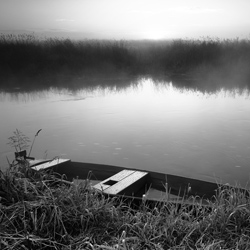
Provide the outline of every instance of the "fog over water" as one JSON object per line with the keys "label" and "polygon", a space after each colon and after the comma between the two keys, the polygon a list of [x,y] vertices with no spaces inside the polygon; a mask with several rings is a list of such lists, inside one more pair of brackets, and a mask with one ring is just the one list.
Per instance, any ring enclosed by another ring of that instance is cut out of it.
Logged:
{"label": "fog over water", "polygon": [[123,89],[108,88],[82,89],[75,91],[53,88],[41,91],[8,93],[0,92],[1,134],[0,151],[1,167],[5,168],[7,164],[6,156],[10,161],[13,157],[13,149],[7,145],[8,139],[16,128],[32,139],[38,130],[43,129],[35,141],[32,155],[38,158],[52,158],[58,156],[78,161],[108,164],[174,174],[211,181],[228,182],[232,184],[239,182],[244,186],[249,180],[250,144],[250,99],[248,90],[230,89],[232,90],[221,89],[212,93],[198,91],[193,89],[177,88],[170,82],[155,82],[150,78],[139,79],[135,84]]}

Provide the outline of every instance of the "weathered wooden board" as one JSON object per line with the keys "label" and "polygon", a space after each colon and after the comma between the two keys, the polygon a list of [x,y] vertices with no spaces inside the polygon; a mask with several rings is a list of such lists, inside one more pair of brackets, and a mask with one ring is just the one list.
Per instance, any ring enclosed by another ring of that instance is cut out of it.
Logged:
{"label": "weathered wooden board", "polygon": [[123,170],[112,176],[95,185],[94,187],[99,190],[104,191],[112,185],[110,184],[107,183],[112,183],[117,182],[116,183],[127,177],[136,171],[132,170]]}
{"label": "weathered wooden board", "polygon": [[128,192],[131,194],[136,193],[145,184],[148,173],[146,172],[131,170],[123,170],[107,179],[95,185],[94,188],[95,188],[107,194],[114,195],[125,193],[128,194]]}
{"label": "weathered wooden board", "polygon": [[50,161],[48,161],[44,163],[43,163],[33,166],[31,164],[31,168],[37,171],[50,168],[63,164],[70,161],[69,159],[64,159],[56,158],[58,159],[54,159]]}
{"label": "weathered wooden board", "polygon": [[31,168],[37,165],[43,164],[48,162],[52,160],[46,159],[48,160],[42,159],[36,159],[34,160],[26,160]]}

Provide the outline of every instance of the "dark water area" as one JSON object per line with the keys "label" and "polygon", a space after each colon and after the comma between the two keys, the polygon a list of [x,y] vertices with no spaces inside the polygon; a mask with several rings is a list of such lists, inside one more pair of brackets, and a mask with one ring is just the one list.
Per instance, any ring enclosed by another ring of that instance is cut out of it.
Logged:
{"label": "dark water area", "polygon": [[250,105],[249,90],[245,88],[230,87],[226,88],[221,87],[200,89],[190,85],[191,79],[182,80],[186,77],[181,77],[171,82],[164,78],[139,77],[127,78],[116,77],[108,79],[92,78],[84,88],[79,82],[88,80],[80,79],[74,85],[71,81],[66,87],[60,86],[37,89],[14,88],[0,92],[0,112],[1,116],[0,155],[1,168],[7,168],[7,157],[10,161],[13,157],[13,149],[7,145],[8,139],[17,128],[32,139],[39,129],[43,129],[37,138],[31,154],[38,158],[52,158],[58,156],[76,161],[115,165],[123,167],[129,167],[190,177],[210,181],[215,181],[232,184],[239,183],[244,186],[248,183],[250,176],[249,166],[250,160]]}

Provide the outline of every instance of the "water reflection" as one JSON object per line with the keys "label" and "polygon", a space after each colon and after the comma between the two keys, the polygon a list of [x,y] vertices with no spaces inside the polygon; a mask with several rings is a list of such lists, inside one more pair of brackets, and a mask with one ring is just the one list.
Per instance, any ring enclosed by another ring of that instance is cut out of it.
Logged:
{"label": "water reflection", "polygon": [[235,89],[230,91],[223,89],[213,93],[175,87],[172,83],[160,82],[155,83],[152,79],[142,79],[135,84],[131,84],[128,88],[119,89],[112,87],[89,89],[83,89],[75,91],[54,88],[49,90],[30,93],[0,93],[1,128],[1,137],[0,150],[2,159],[6,156],[10,157],[11,149],[6,149],[6,140],[17,127],[31,138],[38,128],[43,128],[42,133],[37,141],[33,152],[36,157],[42,157],[46,151],[49,157],[60,156],[67,157],[77,161],[82,161],[116,165],[176,174],[212,181],[220,179],[224,181],[233,183],[239,181],[244,184],[249,180],[250,124],[250,106],[248,90]]}
{"label": "water reflection", "polygon": [[183,99],[198,97],[207,98],[244,98],[249,99],[249,91],[247,88],[243,89],[238,88],[230,89],[222,88],[213,92],[203,91],[196,89],[192,89],[184,87],[179,88],[175,86],[172,82],[158,81],[157,82],[150,78],[143,78],[132,83],[128,86],[124,87],[109,86],[103,87],[101,85],[94,88],[73,89],[61,88],[52,87],[48,89],[35,91],[27,91],[17,92],[19,91],[10,92],[0,91],[0,102],[31,102],[48,99],[49,100],[53,99],[55,101],[63,100],[68,101],[75,100],[81,100],[87,97],[105,96],[126,94],[128,98],[129,97],[143,98],[146,101],[152,98],[159,97],[159,95],[167,97],[179,103],[183,101]]}

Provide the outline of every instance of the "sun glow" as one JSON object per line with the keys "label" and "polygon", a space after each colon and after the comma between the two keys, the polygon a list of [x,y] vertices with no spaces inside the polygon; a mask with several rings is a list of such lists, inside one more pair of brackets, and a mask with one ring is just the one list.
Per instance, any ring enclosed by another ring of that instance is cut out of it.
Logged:
{"label": "sun glow", "polygon": [[160,40],[166,38],[166,36],[163,31],[157,30],[151,30],[153,31],[149,31],[145,33],[146,38],[149,39],[156,40]]}

